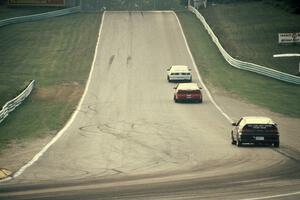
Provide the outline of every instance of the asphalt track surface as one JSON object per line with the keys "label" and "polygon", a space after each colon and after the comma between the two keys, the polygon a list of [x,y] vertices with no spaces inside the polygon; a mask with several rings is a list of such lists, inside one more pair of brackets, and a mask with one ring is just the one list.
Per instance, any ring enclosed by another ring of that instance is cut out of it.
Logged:
{"label": "asphalt track surface", "polygon": [[[174,83],[168,83],[166,79],[166,70],[170,65],[179,64],[193,66],[193,61],[189,53],[176,16],[173,12],[106,12],[104,17],[94,65],[89,84],[81,105],[74,119],[61,136],[36,162],[12,180],[0,184],[0,199],[201,199],[300,199],[300,183],[299,140],[297,136],[299,126],[283,127],[284,131],[289,131],[289,136],[283,136],[282,146],[278,149],[267,147],[250,147],[238,148],[230,144],[230,121],[226,119],[209,99],[207,91],[203,89],[204,99],[203,104],[175,104],[172,99]],[[215,98],[230,117],[237,118],[245,113],[252,113],[243,110],[242,105],[232,99]],[[201,84],[193,67],[193,81]],[[230,103],[235,105],[236,109],[230,108]]]}

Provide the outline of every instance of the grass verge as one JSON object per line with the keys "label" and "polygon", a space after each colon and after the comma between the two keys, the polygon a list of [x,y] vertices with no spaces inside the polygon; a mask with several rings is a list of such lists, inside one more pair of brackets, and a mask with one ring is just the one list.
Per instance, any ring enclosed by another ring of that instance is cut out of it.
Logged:
{"label": "grass verge", "polygon": [[284,72],[296,75],[299,73],[298,68],[300,60],[300,57],[278,58],[273,58],[273,54],[290,53],[300,53],[300,44],[280,45],[278,43],[278,33],[286,33],[299,32],[300,28],[300,15],[292,14],[283,10],[262,2],[254,1],[254,2],[223,4],[218,4],[215,6],[210,6],[206,9],[201,9],[200,11],[203,15],[219,39],[221,43],[228,52],[229,54],[238,59],[258,64]]}
{"label": "grass verge", "polygon": [[203,78],[205,83],[219,91],[226,91],[245,100],[261,106],[268,108],[272,111],[288,115],[294,117],[300,117],[300,108],[299,104],[300,94],[300,86],[286,83],[273,79],[253,73],[236,69],[227,64],[201,23],[196,17],[195,15],[188,11],[186,12],[176,12],[179,18],[183,27],[187,40],[196,63]]}
{"label": "grass verge", "polygon": [[2,149],[13,140],[17,140],[33,137],[38,137],[50,133],[54,134],[61,129],[74,110],[84,90],[85,83],[87,79],[92,61],[99,28],[101,21],[101,14],[93,13],[81,13],[39,21],[12,25],[0,28],[0,101],[1,105],[16,95],[17,91],[32,79],[36,80],[36,87],[28,99],[0,124],[0,150]]}

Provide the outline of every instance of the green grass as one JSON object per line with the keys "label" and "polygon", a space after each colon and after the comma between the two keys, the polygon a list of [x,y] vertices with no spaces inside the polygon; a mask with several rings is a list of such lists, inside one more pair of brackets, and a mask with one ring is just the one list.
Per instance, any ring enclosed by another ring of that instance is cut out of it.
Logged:
{"label": "green grass", "polygon": [[10,141],[33,137],[38,137],[48,133],[56,133],[66,122],[72,112],[75,108],[83,92],[84,88],[90,69],[92,61],[101,19],[101,13],[93,13],[85,14],[81,13],[41,21],[18,24],[0,28],[0,101],[1,105],[15,96],[31,79],[35,79],[37,84],[33,92],[27,100],[4,120],[0,125],[0,150],[6,146]]}
{"label": "green grass", "polygon": [[227,50],[229,54],[238,59],[258,64],[284,72],[289,73],[294,75],[298,74],[298,68],[300,60],[300,57],[286,58],[273,58],[273,54],[288,53],[300,53],[300,44],[296,45],[278,45],[278,33],[285,32],[299,32],[300,28],[300,15],[292,14],[264,3],[255,1],[257,2],[237,3],[233,4],[218,4],[215,6],[210,6],[206,9],[201,9],[200,11],[206,19],[208,23],[218,37],[223,47]]}
{"label": "green grass", "polygon": [[183,27],[187,40],[200,72],[205,82],[211,87],[215,88],[219,91],[224,91],[232,95],[237,96],[246,101],[268,108],[272,111],[288,115],[294,117],[300,117],[300,106],[299,102],[300,96],[300,86],[286,83],[273,79],[252,73],[236,69],[230,66],[223,58],[200,22],[195,16],[195,15],[189,12],[179,12],[177,13]]}
{"label": "green grass", "polygon": [[1,20],[14,17],[29,15],[35,14],[52,11],[59,9],[59,8],[41,7],[8,7],[5,5],[0,5],[0,20]]}

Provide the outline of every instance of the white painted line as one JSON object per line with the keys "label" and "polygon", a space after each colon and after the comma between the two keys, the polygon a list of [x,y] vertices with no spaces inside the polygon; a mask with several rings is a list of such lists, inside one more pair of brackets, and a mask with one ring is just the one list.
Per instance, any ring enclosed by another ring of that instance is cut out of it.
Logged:
{"label": "white painted line", "polygon": [[191,52],[188,44],[184,33],[180,22],[175,12],[173,10],[173,13],[175,16],[180,27],[181,32],[183,37],[189,54],[192,60],[193,65],[195,72],[196,70],[197,76],[200,82],[202,87],[203,87],[207,94],[210,100],[213,104],[227,120],[231,123],[233,123],[233,121],[221,108],[215,101],[212,96],[208,89],[204,83],[201,77],[196,64],[192,54]]}
{"label": "white painted line", "polygon": [[[184,39],[188,52],[189,53],[193,63],[193,66],[197,74],[197,76],[200,82],[207,93],[208,96],[210,100],[213,104],[221,113],[231,124],[233,121],[220,107],[215,101],[211,95],[209,91],[202,80],[196,64],[190,50],[184,33],[180,22],[175,12],[173,12],[176,17],[177,20],[181,30],[182,35]],[[276,195],[261,197],[252,198],[244,199],[240,199],[243,200],[259,200],[276,198],[283,197],[291,196],[296,195],[300,195],[300,191],[296,192],[290,193]]]}
{"label": "white painted line", "polygon": [[254,198],[240,199],[243,200],[256,200],[271,199],[283,197],[286,197],[291,196],[300,195],[300,191],[296,191],[298,192],[295,192],[283,194],[269,196],[259,197]]}
{"label": "white painted line", "polygon": [[[35,155],[33,159],[21,168],[14,174],[13,178],[15,178],[22,174],[26,169],[32,165],[51,147],[64,133],[70,126],[79,112],[82,106],[83,101],[87,93],[90,83],[92,74],[94,70],[94,68],[96,57],[98,51],[98,47],[100,39],[100,36],[102,32],[103,22],[105,17],[106,11],[104,11],[102,18],[99,32],[96,46],[95,50],[94,57],[88,80],[86,85],[84,93],[78,105],[76,110],[73,114],[71,118],[67,123],[63,129],[47,144],[39,153]],[[183,37],[189,54],[192,60],[193,64],[193,66],[197,74],[197,76],[201,84],[206,91],[210,100],[214,105],[229,122],[233,122],[229,116],[218,106],[211,95],[209,91],[203,82],[197,67],[193,57],[191,53],[185,36],[180,22],[175,12],[173,11],[169,11],[174,14],[180,27],[181,31]],[[277,198],[291,196],[300,195],[300,191],[297,192],[289,193],[269,196],[252,198],[242,199],[240,200],[259,200]],[[0,181],[1,182],[7,181],[12,179],[12,177],[8,177],[8,178],[1,180]],[[151,11],[154,12],[160,12],[158,11]]]}
{"label": "white painted line", "polygon": [[14,177],[9,177],[0,181],[1,182],[7,181],[17,177],[23,173],[26,169],[32,165],[55,143],[64,133],[70,126],[73,122],[82,106],[83,102],[84,99],[86,95],[91,81],[91,77],[94,70],[95,62],[98,50],[99,42],[100,40],[100,36],[102,32],[103,24],[106,12],[104,12],[102,16],[101,23],[97,40],[97,44],[96,44],[94,56],[92,66],[89,75],[88,80],[86,84],[84,93],[77,107],[77,108],[72,115],[72,116],[62,130],[60,130],[54,138],[38,153],[25,165],[18,170],[13,176]]}
{"label": "white painted line", "polygon": [[286,53],[284,54],[274,54],[273,57],[291,57],[300,56],[300,54],[298,53]]}

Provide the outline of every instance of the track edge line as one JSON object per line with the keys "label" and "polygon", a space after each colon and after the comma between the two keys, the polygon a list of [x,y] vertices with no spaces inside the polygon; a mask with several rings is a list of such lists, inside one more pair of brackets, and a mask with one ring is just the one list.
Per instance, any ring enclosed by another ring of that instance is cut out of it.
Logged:
{"label": "track edge line", "polygon": [[173,10],[172,12],[175,16],[179,25],[181,32],[183,38],[188,52],[192,60],[193,65],[194,69],[196,72],[198,79],[206,92],[209,98],[209,99],[220,113],[231,123],[233,123],[233,121],[222,109],[215,101],[210,92],[204,83],[200,75],[198,68],[196,64],[193,56],[191,52],[186,38],[182,27],[179,19],[177,15]]}
{"label": "track edge line", "polygon": [[56,135],[50,142],[43,147],[41,151],[34,156],[30,161],[23,166],[16,172],[10,177],[0,180],[0,183],[8,181],[13,179],[19,176],[28,168],[32,165],[41,157],[42,157],[45,152],[61,137],[70,126],[73,122],[82,106],[84,100],[90,85],[91,79],[94,69],[94,67],[97,55],[100,38],[100,36],[102,32],[104,19],[105,17],[106,11],[104,11],[102,15],[101,24],[99,30],[96,47],[95,48],[94,56],[91,68],[88,79],[86,84],[84,93],[80,100],[80,101],[76,109],[73,113],[70,119],[63,128]]}
{"label": "track edge line", "polygon": [[299,195],[300,195],[300,191],[296,191],[296,192],[285,193],[283,194],[273,195],[261,197],[250,198],[244,199],[240,199],[243,200],[257,200],[270,199],[284,197]]}

